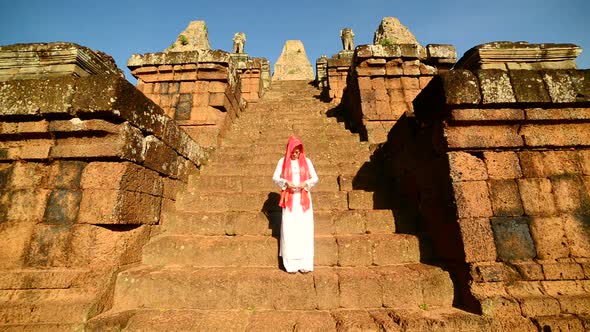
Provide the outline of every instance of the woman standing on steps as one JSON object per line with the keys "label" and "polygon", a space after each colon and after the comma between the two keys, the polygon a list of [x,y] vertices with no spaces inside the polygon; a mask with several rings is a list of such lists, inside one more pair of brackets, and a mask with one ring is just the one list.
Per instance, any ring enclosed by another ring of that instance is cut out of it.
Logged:
{"label": "woman standing on steps", "polygon": [[305,273],[313,271],[314,245],[314,231],[313,208],[309,191],[319,180],[312,163],[305,155],[302,142],[296,136],[291,136],[288,141],[285,156],[278,161],[272,180],[281,188],[281,193],[279,205],[282,209],[282,217],[279,255],[283,258],[283,264],[287,272],[292,273],[300,272]]}

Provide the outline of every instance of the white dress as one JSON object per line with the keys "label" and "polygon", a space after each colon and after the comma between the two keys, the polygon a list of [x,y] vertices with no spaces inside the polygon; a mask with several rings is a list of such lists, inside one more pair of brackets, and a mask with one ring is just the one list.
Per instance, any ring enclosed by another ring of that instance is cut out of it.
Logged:
{"label": "white dress", "polygon": [[[283,264],[287,272],[296,272],[299,270],[313,271],[314,245],[314,230],[313,207],[310,192],[310,206],[308,210],[304,212],[300,202],[300,193],[297,189],[293,195],[293,204],[291,212],[288,208],[282,208],[282,218],[280,242],[280,251],[279,255],[283,257]],[[286,188],[286,180],[281,178],[281,174],[284,160],[282,157],[277,164],[273,177],[273,181],[282,189]],[[308,192],[319,180],[315,170],[310,160],[306,158],[310,176],[306,186]],[[299,174],[300,175],[299,165],[297,161],[292,161],[291,166],[293,177],[292,183],[297,186],[300,182]]]}

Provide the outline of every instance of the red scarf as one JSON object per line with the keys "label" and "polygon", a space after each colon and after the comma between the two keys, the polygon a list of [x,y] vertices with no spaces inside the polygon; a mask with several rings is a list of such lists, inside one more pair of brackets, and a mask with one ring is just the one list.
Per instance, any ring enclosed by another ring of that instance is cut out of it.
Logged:
{"label": "red scarf", "polygon": [[[300,154],[298,160],[300,175],[299,183],[302,183],[310,178],[309,170],[304,153],[302,142],[295,136],[291,136],[288,141],[282,168],[281,178],[293,183],[293,175],[291,169],[291,156],[293,151],[296,147],[300,147]],[[294,191],[291,189],[285,189],[281,191],[279,206],[283,208],[288,208],[291,212],[293,204],[293,195]],[[308,191],[304,188],[300,189],[301,204],[304,212],[310,207],[310,200]]]}

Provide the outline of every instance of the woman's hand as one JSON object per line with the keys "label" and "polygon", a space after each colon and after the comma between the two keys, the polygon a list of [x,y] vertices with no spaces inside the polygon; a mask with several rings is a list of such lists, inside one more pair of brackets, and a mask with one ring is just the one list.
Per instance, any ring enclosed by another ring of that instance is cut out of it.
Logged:
{"label": "woman's hand", "polygon": [[299,186],[298,186],[293,183],[289,181],[287,181],[287,188],[292,189],[300,189],[303,187]]}

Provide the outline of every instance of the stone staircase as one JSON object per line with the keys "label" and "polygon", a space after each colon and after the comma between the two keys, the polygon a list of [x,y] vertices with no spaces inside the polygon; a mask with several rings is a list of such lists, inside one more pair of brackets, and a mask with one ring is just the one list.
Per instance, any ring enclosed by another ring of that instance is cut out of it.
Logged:
{"label": "stone staircase", "polygon": [[[112,309],[87,323],[87,330],[164,331],[303,331],[392,330],[481,331],[490,329],[489,322],[481,317],[453,308],[453,285],[449,274],[441,268],[423,263],[427,258],[417,236],[395,233],[395,221],[387,199],[372,192],[359,189],[379,185],[375,167],[371,167],[369,146],[344,128],[343,124],[325,115],[330,105],[319,101],[317,90],[304,81],[277,81],[259,103],[250,105],[235,123],[207,166],[198,174],[191,177],[187,190],[177,196],[175,210],[166,212],[162,224],[163,230],[144,247],[142,264],[118,274]],[[271,179],[277,161],[283,155],[288,136],[296,134],[304,143],[306,155],[313,161],[321,182],[312,190],[315,218],[315,272],[307,274],[289,274],[282,270],[278,252],[281,213],[278,207],[278,191]]]}

